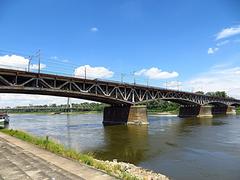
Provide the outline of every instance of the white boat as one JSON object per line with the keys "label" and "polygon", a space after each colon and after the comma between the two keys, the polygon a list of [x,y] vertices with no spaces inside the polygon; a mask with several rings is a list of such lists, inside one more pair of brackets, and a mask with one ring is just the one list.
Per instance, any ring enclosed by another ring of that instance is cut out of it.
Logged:
{"label": "white boat", "polygon": [[0,123],[9,123],[9,116],[5,113],[0,113]]}

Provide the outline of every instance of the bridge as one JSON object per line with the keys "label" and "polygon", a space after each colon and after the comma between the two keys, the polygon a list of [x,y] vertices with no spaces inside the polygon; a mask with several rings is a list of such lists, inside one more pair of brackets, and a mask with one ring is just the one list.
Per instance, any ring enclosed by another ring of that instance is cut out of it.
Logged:
{"label": "bridge", "polygon": [[146,106],[140,105],[149,101],[153,101],[159,99],[174,102],[181,105],[179,115],[181,117],[189,117],[196,116],[200,117],[205,116],[211,116],[217,114],[227,114],[235,112],[235,106],[240,105],[240,100],[232,98],[227,98],[215,97],[199,94],[156,87],[110,81],[95,79],[90,79],[64,76],[51,74],[30,72],[20,70],[6,69],[0,68],[0,93],[13,93],[32,94],[47,95],[76,98],[90,100],[105,103],[112,106],[104,108],[103,124],[135,123],[147,123],[147,113]]}

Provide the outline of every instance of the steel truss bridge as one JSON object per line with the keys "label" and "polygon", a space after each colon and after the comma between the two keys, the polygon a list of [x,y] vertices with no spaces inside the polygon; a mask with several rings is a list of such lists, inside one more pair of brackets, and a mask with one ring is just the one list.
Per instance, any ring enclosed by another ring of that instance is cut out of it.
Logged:
{"label": "steel truss bridge", "polygon": [[209,104],[218,105],[233,106],[240,105],[240,100],[232,98],[224,98],[208,96],[194,93],[187,92],[142,85],[124,83],[94,79],[90,79],[71,77],[49,74],[29,72],[19,70],[5,69],[0,68],[0,93],[15,93],[30,94],[49,95],[56,96],[77,98],[95,101],[109,104],[113,106],[129,106],[143,103],[145,102],[159,99],[178,103],[182,105],[191,106],[199,105],[200,106]]}

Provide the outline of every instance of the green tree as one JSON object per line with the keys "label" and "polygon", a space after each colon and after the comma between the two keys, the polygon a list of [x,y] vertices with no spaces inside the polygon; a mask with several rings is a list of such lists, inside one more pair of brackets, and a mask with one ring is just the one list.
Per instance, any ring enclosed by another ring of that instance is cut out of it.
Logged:
{"label": "green tree", "polygon": [[204,92],[202,91],[197,91],[194,93],[204,95]]}
{"label": "green tree", "polygon": [[226,92],[224,91],[217,91],[215,92],[208,92],[205,94],[209,96],[220,97],[227,98],[228,96]]}

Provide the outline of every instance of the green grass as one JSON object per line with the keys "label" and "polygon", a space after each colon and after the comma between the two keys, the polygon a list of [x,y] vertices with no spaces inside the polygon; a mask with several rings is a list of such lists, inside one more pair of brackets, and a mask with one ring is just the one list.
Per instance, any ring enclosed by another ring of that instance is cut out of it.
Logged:
{"label": "green grass", "polygon": [[131,180],[137,180],[138,178],[123,170],[120,165],[111,165],[107,162],[99,161],[95,159],[93,154],[83,154],[76,151],[72,149],[65,148],[64,146],[53,141],[48,138],[48,136],[44,137],[38,137],[34,136],[22,131],[9,129],[0,129],[0,132],[2,132],[9,135],[17,138],[35,145],[39,147],[49,151],[55,154],[78,161],[87,165],[92,166],[98,169],[102,170],[108,174],[118,177],[122,179]]}

